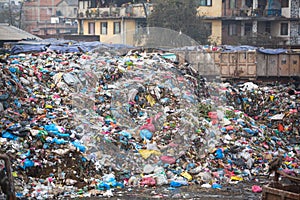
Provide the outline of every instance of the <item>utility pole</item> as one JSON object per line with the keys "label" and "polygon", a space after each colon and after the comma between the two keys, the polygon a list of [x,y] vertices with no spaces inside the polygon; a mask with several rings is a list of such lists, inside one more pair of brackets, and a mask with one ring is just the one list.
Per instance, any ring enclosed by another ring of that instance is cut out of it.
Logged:
{"label": "utility pole", "polygon": [[13,25],[12,20],[12,15],[11,4],[11,0],[9,0],[9,24],[12,25]]}
{"label": "utility pole", "polygon": [[20,5],[19,18],[19,24],[18,28],[21,29],[22,29],[22,19],[23,5],[23,1],[20,1]]}

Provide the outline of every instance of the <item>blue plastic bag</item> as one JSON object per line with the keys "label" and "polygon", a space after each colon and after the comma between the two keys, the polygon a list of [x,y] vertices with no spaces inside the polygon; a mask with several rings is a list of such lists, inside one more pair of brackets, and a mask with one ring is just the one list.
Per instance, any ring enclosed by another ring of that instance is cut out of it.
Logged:
{"label": "blue plastic bag", "polygon": [[145,138],[149,140],[151,140],[152,136],[153,136],[152,132],[146,129],[142,129],[144,130],[140,130],[140,137],[144,139]]}
{"label": "blue plastic bag", "polygon": [[26,168],[33,167],[34,166],[34,162],[28,159],[27,159],[23,162],[23,166],[19,166],[24,170],[26,170]]}
{"label": "blue plastic bag", "polygon": [[63,139],[60,139],[54,138],[51,142],[52,143],[61,144],[65,144],[68,142]]}
{"label": "blue plastic bag", "polygon": [[4,131],[2,134],[2,138],[7,138],[12,140],[16,140],[19,138],[15,135],[14,135],[7,131]]}
{"label": "blue plastic bag", "polygon": [[212,186],[213,189],[221,189],[223,187],[221,185],[217,183],[213,183]]}
{"label": "blue plastic bag", "polygon": [[223,152],[221,148],[217,149],[215,158],[218,159],[223,159],[224,157]]}
{"label": "blue plastic bag", "polygon": [[70,143],[72,144],[82,152],[84,153],[86,151],[86,147],[78,142],[77,141],[74,141]]}
{"label": "blue plastic bag", "polygon": [[171,188],[172,187],[181,187],[182,185],[180,182],[172,181],[170,183]]}

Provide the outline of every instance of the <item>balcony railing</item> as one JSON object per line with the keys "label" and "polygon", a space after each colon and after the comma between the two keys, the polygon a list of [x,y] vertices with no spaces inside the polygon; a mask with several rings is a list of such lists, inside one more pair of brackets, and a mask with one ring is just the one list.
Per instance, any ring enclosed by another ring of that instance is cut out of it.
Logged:
{"label": "balcony railing", "polygon": [[281,16],[282,12],[281,9],[264,9],[266,10],[258,9],[232,9],[231,12],[226,12],[229,13],[224,16],[227,17],[260,17],[265,16],[263,17],[274,16]]}
{"label": "balcony railing", "polygon": [[268,16],[281,16],[281,9],[266,9],[265,11],[265,15]]}
{"label": "balcony railing", "polygon": [[[144,17],[146,16],[143,4],[132,4],[134,5],[129,5],[125,7],[117,7],[91,8],[79,10],[78,17],[81,18],[99,18],[105,17],[122,17],[120,16],[127,17]],[[146,9],[147,9],[147,13],[148,12],[153,9],[153,7],[150,3]]]}
{"label": "balcony railing", "polygon": [[285,41],[289,39],[285,38],[272,36],[268,34],[257,33],[257,36],[248,35],[246,36],[223,36],[223,44],[238,45],[246,45],[257,46],[270,47],[277,48],[282,47],[285,43]]}

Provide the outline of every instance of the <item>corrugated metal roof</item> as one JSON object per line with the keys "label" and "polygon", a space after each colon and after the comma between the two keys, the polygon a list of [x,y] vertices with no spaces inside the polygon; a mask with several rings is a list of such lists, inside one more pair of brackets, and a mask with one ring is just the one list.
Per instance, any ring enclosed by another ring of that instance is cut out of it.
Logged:
{"label": "corrugated metal roof", "polygon": [[55,6],[62,0],[37,0],[35,1],[25,1],[24,4],[25,8],[27,6],[33,6],[48,7]]}
{"label": "corrugated metal roof", "polygon": [[0,40],[5,40],[9,41],[10,40],[18,40],[33,39],[40,40],[42,39],[38,37],[27,32],[16,27],[10,25],[6,23],[0,23]]}
{"label": "corrugated metal roof", "polygon": [[78,0],[62,0],[60,3],[64,1],[70,6],[78,6]]}

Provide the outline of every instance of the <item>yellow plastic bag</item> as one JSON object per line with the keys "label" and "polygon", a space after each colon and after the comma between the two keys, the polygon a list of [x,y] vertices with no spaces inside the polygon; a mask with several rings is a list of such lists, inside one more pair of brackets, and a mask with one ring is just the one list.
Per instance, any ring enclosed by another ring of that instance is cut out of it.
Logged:
{"label": "yellow plastic bag", "polygon": [[150,95],[150,94],[146,96],[147,101],[149,102],[152,107],[155,103],[156,103],[154,98]]}
{"label": "yellow plastic bag", "polygon": [[139,150],[139,152],[144,159],[145,159],[149,158],[152,154],[155,155],[159,155],[157,156],[161,155],[161,152],[157,150],[152,150],[143,149]]}
{"label": "yellow plastic bag", "polygon": [[238,176],[231,176],[231,180],[234,181],[243,181],[243,178]]}
{"label": "yellow plastic bag", "polygon": [[182,176],[185,178],[189,181],[190,181],[194,178],[187,172],[182,172],[181,175]]}

